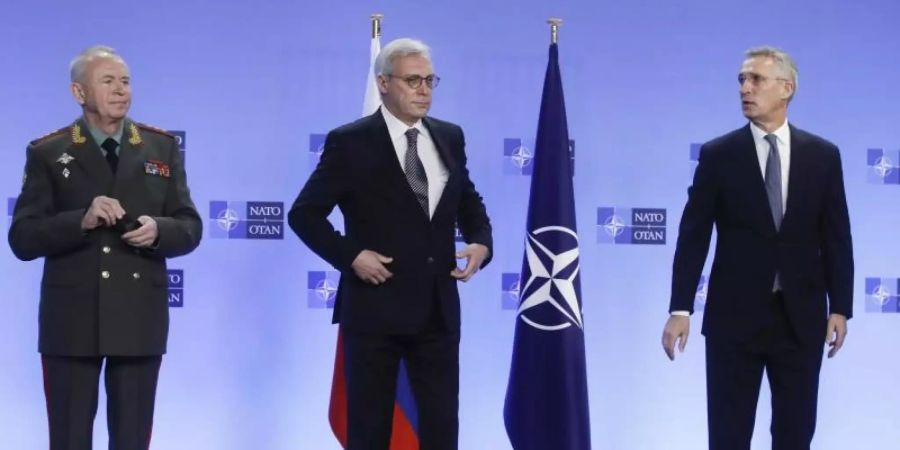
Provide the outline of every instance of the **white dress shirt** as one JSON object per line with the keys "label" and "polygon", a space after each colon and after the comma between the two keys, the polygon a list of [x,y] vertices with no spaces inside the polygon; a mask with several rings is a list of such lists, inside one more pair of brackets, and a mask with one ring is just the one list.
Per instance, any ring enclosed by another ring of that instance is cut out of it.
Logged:
{"label": "white dress shirt", "polygon": [[[776,138],[781,166],[782,214],[786,212],[791,149],[790,140],[790,130],[787,120],[783,124],[772,133]],[[751,122],[750,127],[753,137],[763,179],[765,180],[765,171],[770,145],[764,138],[768,133]]]}
{"label": "white dress shirt", "polygon": [[405,170],[405,157],[408,147],[407,139],[405,132],[411,128],[416,128],[419,132],[417,139],[417,153],[424,167],[428,184],[428,195],[429,217],[433,216],[434,212],[449,178],[449,173],[446,168],[427,129],[419,119],[413,126],[407,125],[391,113],[386,107],[382,106],[380,109],[388,128],[389,134],[399,161],[400,167]]}

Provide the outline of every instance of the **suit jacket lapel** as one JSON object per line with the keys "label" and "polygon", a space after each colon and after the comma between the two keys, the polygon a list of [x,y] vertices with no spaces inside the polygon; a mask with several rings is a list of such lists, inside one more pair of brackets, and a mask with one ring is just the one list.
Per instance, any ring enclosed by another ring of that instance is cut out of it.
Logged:
{"label": "suit jacket lapel", "polygon": [[787,201],[781,229],[785,228],[788,218],[793,217],[792,211],[796,209],[798,204],[802,199],[798,198],[801,194],[800,190],[803,185],[803,180],[808,171],[801,169],[807,159],[804,156],[806,151],[805,144],[800,133],[793,125],[789,125],[791,133],[790,142],[791,153],[788,180]]}
{"label": "suit jacket lapel", "polygon": [[450,149],[450,145],[447,141],[446,136],[435,122],[426,116],[422,122],[428,130],[440,158],[448,172],[447,182],[435,208],[433,216],[436,216],[443,211],[446,203],[444,199],[448,197],[447,193],[454,182],[457,171],[457,163]]}
{"label": "suit jacket lapel", "polygon": [[75,122],[74,127],[78,126],[77,131],[73,131],[73,138],[72,143],[68,151],[74,158],[75,162],[87,173],[89,177],[97,186],[100,192],[107,194],[111,192],[114,180],[113,174],[101,152],[99,144],[95,142],[87,126],[82,117]]}
{"label": "suit jacket lapel", "polygon": [[757,208],[752,216],[760,218],[759,225],[761,228],[772,234],[777,233],[769,204],[768,197],[765,186],[765,181],[761,171],[755,143],[749,123],[740,135],[740,140],[739,144],[741,161],[738,166],[743,170],[750,172],[746,174],[748,180],[752,180],[748,185],[748,189],[750,189],[751,201],[750,207]]}
{"label": "suit jacket lapel", "polygon": [[449,149],[450,147],[446,140],[445,136],[434,121],[427,117],[423,119],[424,126],[429,132],[434,143],[438,153],[450,176],[454,174],[456,167],[456,162],[452,154]]}
{"label": "suit jacket lapel", "polygon": [[389,181],[400,186],[404,186],[412,193],[407,181],[392,141],[385,121],[379,109],[374,114],[370,116],[371,120],[372,130],[374,145],[377,155],[386,171],[386,174]]}

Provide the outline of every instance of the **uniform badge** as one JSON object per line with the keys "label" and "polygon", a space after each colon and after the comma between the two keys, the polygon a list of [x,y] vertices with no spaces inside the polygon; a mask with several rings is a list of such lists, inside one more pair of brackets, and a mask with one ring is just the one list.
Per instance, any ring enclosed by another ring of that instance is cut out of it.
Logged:
{"label": "uniform badge", "polygon": [[71,136],[73,143],[78,144],[83,144],[87,142],[87,138],[81,134],[81,127],[77,123],[72,126],[71,131]]}
{"label": "uniform badge", "polygon": [[137,127],[132,122],[129,127],[130,135],[129,139],[129,143],[134,146],[138,146],[143,142]]}
{"label": "uniform badge", "polygon": [[55,161],[65,165],[66,165],[73,160],[75,158],[66,153],[64,153]]}
{"label": "uniform badge", "polygon": [[161,161],[153,160],[148,160],[144,162],[145,174],[159,176],[166,178],[168,178],[171,176],[170,169],[169,165]]}

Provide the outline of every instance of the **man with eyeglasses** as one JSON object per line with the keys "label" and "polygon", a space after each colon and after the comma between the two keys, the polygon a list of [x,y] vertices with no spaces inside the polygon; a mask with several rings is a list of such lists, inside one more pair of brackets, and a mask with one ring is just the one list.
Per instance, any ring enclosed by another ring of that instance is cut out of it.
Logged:
{"label": "man with eyeglasses", "polygon": [[[459,126],[427,116],[439,78],[434,74],[428,46],[414,39],[397,39],[384,47],[377,58],[374,69],[383,105],[376,113],[329,132],[320,161],[287,214],[290,226],[307,246],[341,272],[333,320],[342,326],[348,406],[347,450],[387,450],[389,446],[399,362],[404,360],[416,402],[420,448],[431,450],[457,449],[460,309],[457,281],[467,281],[491,259],[492,230],[482,198],[473,185],[466,164],[464,133]],[[344,215],[345,232],[341,235],[326,218],[336,205]],[[455,247],[455,228],[457,224],[467,244],[458,254]],[[467,259],[464,269],[457,268],[456,258]]]}
{"label": "man with eyeglasses", "polygon": [[697,285],[707,256],[713,224],[717,231],[717,247],[710,277],[702,331],[706,338],[706,356],[709,450],[749,450],[763,372],[768,376],[772,402],[772,448],[778,450],[809,450],[815,430],[819,376],[823,353],[823,340],[830,348],[829,359],[841,349],[847,332],[847,321],[852,315],[853,262],[851,234],[839,150],[833,143],[787,123],[787,109],[797,89],[797,70],[791,56],[770,46],[748,50],[738,77],[743,113],[750,123],[703,145],[680,225],[674,261],[670,313],[661,342],[669,358],[674,360],[676,344],[684,352]]}

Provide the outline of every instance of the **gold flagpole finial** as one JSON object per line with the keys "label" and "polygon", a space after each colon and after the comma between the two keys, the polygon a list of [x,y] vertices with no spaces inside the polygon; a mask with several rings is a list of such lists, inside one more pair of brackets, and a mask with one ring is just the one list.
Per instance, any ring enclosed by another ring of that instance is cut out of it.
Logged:
{"label": "gold flagpole finial", "polygon": [[559,18],[552,17],[547,20],[547,22],[551,27],[551,44],[558,44],[558,30],[560,25],[562,24],[563,20]]}
{"label": "gold flagpole finial", "polygon": [[374,13],[370,15],[372,23],[372,38],[377,38],[381,36],[381,21],[384,17],[383,14],[378,13]]}

